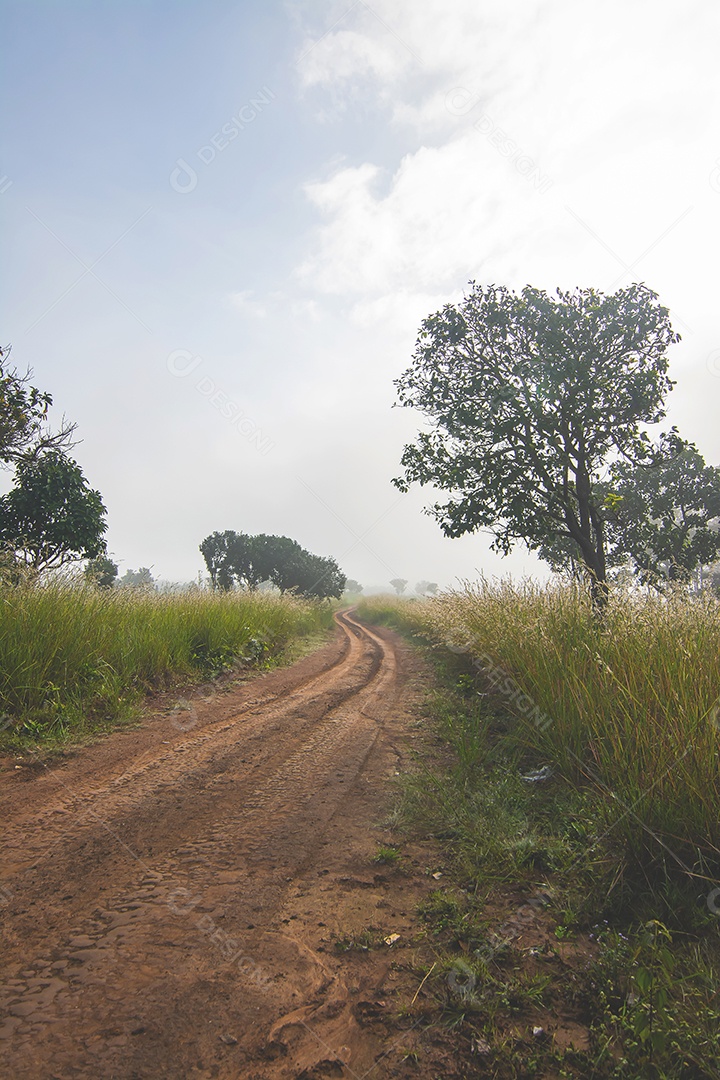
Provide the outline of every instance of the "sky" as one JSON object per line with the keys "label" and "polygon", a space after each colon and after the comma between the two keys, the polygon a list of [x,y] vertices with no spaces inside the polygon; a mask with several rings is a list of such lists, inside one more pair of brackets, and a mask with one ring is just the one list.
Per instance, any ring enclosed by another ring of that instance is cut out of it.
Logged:
{"label": "sky", "polygon": [[603,5],[575,0],[340,0],[234,0],[0,0],[3,43],[0,167],[1,260],[0,341],[13,344],[13,361],[53,396],[56,423],[63,413],[78,424],[77,460],[108,506],[108,547],[122,571],[144,565],[163,580],[191,581],[204,566],[197,544],[215,529],[287,534],[318,555],[329,555],[366,587],[426,579],[446,587],[482,575],[544,575],[542,564],[521,547],[502,560],[483,533],[450,541],[422,509],[434,500],[428,488],[401,495],[393,485],[403,448],[424,424],[413,410],[395,408],[394,381],[409,365],[421,321],[446,303],[461,301],[469,281],[554,289],[591,286],[609,293],[637,281],[657,291],[683,341],[672,347],[668,419],[714,464],[720,464],[720,329],[717,316],[720,195],[719,6],[711,1],[607,0]]}

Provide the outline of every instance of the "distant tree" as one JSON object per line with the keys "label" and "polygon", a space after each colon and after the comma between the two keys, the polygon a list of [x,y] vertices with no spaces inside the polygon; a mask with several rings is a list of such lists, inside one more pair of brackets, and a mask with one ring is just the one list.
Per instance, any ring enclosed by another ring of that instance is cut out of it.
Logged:
{"label": "distant tree", "polygon": [[302,572],[298,569],[302,564],[303,556],[307,554],[298,542],[288,537],[266,534],[258,534],[249,538],[246,568],[247,582],[252,588],[264,581],[270,581],[283,591],[298,586],[297,575]]}
{"label": "distant tree", "polygon": [[99,588],[111,588],[114,584],[118,576],[118,566],[113,560],[104,555],[100,555],[88,562],[84,571],[85,577],[89,584],[92,584]]}
{"label": "distant tree", "polygon": [[12,551],[17,562],[38,572],[83,559],[93,559],[105,551],[106,510],[99,492],[89,487],[80,467],[59,450],[46,450],[41,455],[20,459],[16,464],[15,485],[8,494],[0,498],[0,544],[8,551]]}
{"label": "distant tree", "polygon": [[200,545],[214,588],[231,588],[234,582],[246,588],[255,589],[265,582],[270,582],[282,591],[294,590],[302,595],[318,597],[341,596],[345,583],[345,578],[334,560],[310,554],[296,541],[288,537],[265,534],[253,535],[227,531],[210,534]]}
{"label": "distant tree", "polygon": [[673,385],[668,375],[668,347],[679,339],[655,293],[637,283],[608,296],[590,288],[557,293],[556,298],[527,285],[519,295],[502,286],[472,284],[472,291],[458,306],[448,305],[422,322],[412,366],[396,381],[401,405],[418,409],[433,425],[402,452],[404,475],[394,481],[405,492],[411,483],[430,484],[451,494],[449,500],[429,508],[447,536],[456,537],[485,527],[495,533],[494,548],[506,554],[519,539],[540,552],[558,541],[569,544],[589,581],[596,610],[604,606],[607,596],[607,515],[602,484],[613,459],[637,463],[648,459],[649,441],[643,425],[658,423],[665,416],[664,397]]}
{"label": "distant tree", "polygon": [[211,578],[213,588],[227,590],[231,588],[238,575],[238,567],[242,567],[248,538],[243,534],[239,534],[230,530],[222,532],[215,532],[204,539],[199,546]]}
{"label": "distant tree", "polygon": [[393,587],[398,595],[402,594],[405,590],[408,583],[406,579],[395,578],[390,581],[390,583]]}
{"label": "distant tree", "polygon": [[437,591],[438,587],[437,583],[422,580],[416,584],[415,591],[418,595],[423,596],[429,593],[434,595]]}
{"label": "distant tree", "polygon": [[317,556],[305,551],[293,556],[275,579],[275,583],[282,589],[293,589],[303,596],[318,598],[341,597],[347,581],[334,559]]}
{"label": "distant tree", "polygon": [[139,589],[149,591],[155,589],[155,582],[150,568],[145,567],[141,567],[136,571],[128,569],[118,582],[119,586],[128,588]]}
{"label": "distant tree", "polygon": [[53,399],[51,395],[31,385],[32,372],[29,368],[23,375],[9,364],[11,346],[0,347],[0,463],[6,465],[19,462],[23,459],[50,451],[65,452],[71,448],[75,425],[68,424],[63,417],[59,432],[52,432],[48,426],[48,411]]}
{"label": "distant tree", "polygon": [[363,586],[359,582],[354,579],[346,578],[345,591],[349,594],[359,594],[363,592]]}

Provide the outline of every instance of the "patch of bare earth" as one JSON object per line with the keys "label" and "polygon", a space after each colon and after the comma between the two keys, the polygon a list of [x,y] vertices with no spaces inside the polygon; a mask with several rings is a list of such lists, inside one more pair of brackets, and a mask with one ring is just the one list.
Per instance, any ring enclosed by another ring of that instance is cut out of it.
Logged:
{"label": "patch of bare earth", "polygon": [[[413,909],[434,882],[425,871],[431,847],[419,847],[402,872],[373,863],[373,855],[390,834],[378,827],[392,800],[391,776],[407,765],[415,737],[410,718],[423,686],[419,660],[391,632],[365,629],[346,613],[331,644],[301,662],[192,705],[189,711],[150,714],[139,728],[116,734],[50,767],[21,767],[5,762],[0,776],[2,957],[0,1075],[13,1078],[298,1077],[402,1075],[405,1043],[418,1041],[418,1018],[403,1020],[401,1014],[419,980],[408,971],[419,929]],[[365,933],[375,946],[340,952],[334,942],[351,942]]]}
{"label": "patch of bare earth", "polygon": [[[379,846],[394,839],[382,822],[393,804],[393,776],[410,768],[421,733],[416,716],[430,676],[421,659],[391,631],[366,628],[345,612],[331,643],[293,666],[190,702],[189,708],[150,711],[139,728],[118,733],[51,766],[0,765],[1,868],[0,1077],[18,1080],[201,1078],[276,1080],[333,1077],[465,1077],[486,1075],[486,1064],[469,1037],[440,1026],[436,1000],[417,972],[436,957],[415,909],[439,883],[431,876],[443,855],[432,841],[403,842],[402,866],[374,862]],[[540,1020],[563,1041],[577,1044],[581,1033],[559,1016]],[[534,942],[532,927],[524,922],[522,934]]]}

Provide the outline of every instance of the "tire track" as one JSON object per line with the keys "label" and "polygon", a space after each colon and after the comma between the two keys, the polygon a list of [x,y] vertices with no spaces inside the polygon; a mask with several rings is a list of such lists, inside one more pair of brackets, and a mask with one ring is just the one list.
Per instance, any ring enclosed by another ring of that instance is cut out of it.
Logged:
{"label": "tire track", "polygon": [[[344,638],[321,671],[290,670],[281,688],[263,679],[224,704],[224,718],[213,721],[211,703],[201,729],[167,749],[153,746],[100,786],[90,778],[56,795],[50,806],[30,812],[26,782],[4,800],[9,835],[3,846],[3,866],[20,868],[10,882],[11,898],[3,910],[3,966],[0,1077],[116,1077],[188,1075],[184,1049],[191,1034],[200,1044],[219,1014],[249,1033],[241,1044],[249,1046],[329,982],[321,961],[274,923],[291,880],[313,862],[327,826],[362,774],[399,687],[395,648],[381,633],[368,630],[346,612],[335,617]],[[156,1065],[146,1069],[147,1033],[152,1033]]]}

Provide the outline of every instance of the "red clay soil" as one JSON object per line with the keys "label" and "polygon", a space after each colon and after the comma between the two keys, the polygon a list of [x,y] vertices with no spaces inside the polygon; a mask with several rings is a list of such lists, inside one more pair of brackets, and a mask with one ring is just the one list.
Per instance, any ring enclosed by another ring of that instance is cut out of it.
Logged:
{"label": "red clay soil", "polygon": [[263,1078],[465,1076],[447,1034],[422,1022],[422,1012],[404,1012],[421,983],[415,968],[419,927],[414,907],[435,883],[432,846],[414,846],[402,871],[373,862],[378,846],[392,834],[378,825],[391,807],[394,773],[409,766],[417,730],[412,715],[424,682],[421,663],[393,633],[364,627],[344,612],[332,642],[300,663],[186,704],[148,714],[138,728],[118,733],[53,764],[5,762],[0,773],[2,972],[0,976],[0,1076],[14,1079]]}

